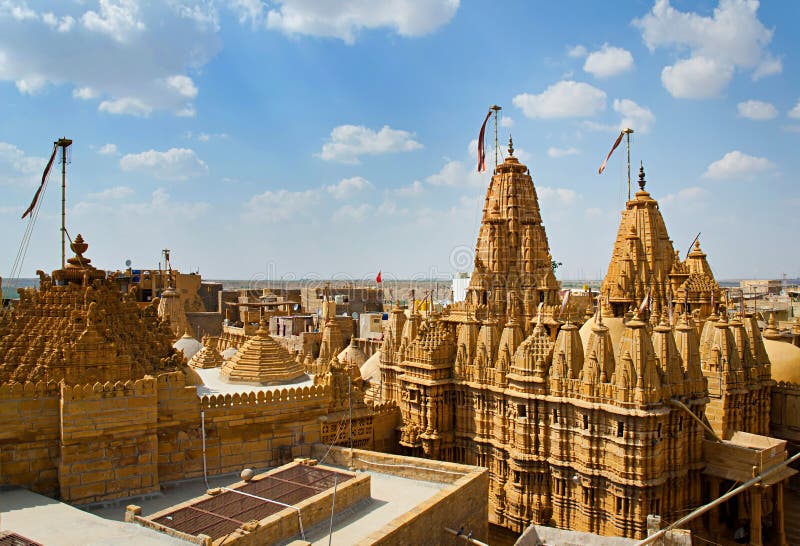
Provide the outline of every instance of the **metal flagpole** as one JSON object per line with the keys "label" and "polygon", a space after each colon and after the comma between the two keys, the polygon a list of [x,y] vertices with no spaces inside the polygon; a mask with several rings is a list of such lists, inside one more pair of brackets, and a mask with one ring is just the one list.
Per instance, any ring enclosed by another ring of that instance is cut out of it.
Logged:
{"label": "metal flagpole", "polygon": [[494,112],[494,129],[495,143],[495,168],[497,167],[499,159],[499,151],[498,128],[498,112],[503,108],[497,105],[493,105],[489,108]]}
{"label": "metal flagpole", "polygon": [[626,134],[627,156],[627,199],[630,200],[631,198],[631,172],[630,149],[630,135],[635,131],[630,128],[625,128],[622,132]]}
{"label": "metal flagpole", "polygon": [[54,143],[62,149],[62,189],[61,212],[61,247],[62,253],[61,266],[62,270],[65,266],[66,261],[65,256],[65,250],[66,244],[65,240],[66,232],[65,223],[66,183],[66,178],[67,148],[72,144],[72,140],[64,137]]}

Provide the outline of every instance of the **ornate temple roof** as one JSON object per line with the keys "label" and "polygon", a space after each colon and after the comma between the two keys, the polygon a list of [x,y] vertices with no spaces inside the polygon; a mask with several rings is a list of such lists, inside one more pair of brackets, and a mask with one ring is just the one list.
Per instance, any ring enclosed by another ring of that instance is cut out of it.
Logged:
{"label": "ornate temple roof", "polygon": [[249,338],[234,356],[223,363],[221,370],[221,376],[231,382],[242,382],[262,384],[279,384],[291,382],[304,375],[303,367],[289,354],[288,350],[274,340],[269,334],[267,321],[262,320],[259,328],[253,336]]}
{"label": "ornate temple roof", "polygon": [[171,347],[172,332],[158,318],[154,304],[140,310],[131,294],[122,296],[113,278],[90,265],[91,260],[83,256],[89,245],[78,235],[70,246],[75,253],[64,269],[54,270],[51,277],[40,271],[40,288],[19,289],[20,301],[14,308],[0,313],[0,383],[11,381],[65,380],[68,384],[136,379],[167,369],[179,369],[183,360]]}
{"label": "ornate temple roof", "polygon": [[476,245],[474,267],[465,301],[451,307],[450,313],[453,318],[463,322],[471,315],[483,320],[490,314],[496,316],[502,325],[509,321],[509,299],[517,300],[520,323],[525,327],[536,314],[539,303],[557,305],[559,284],[554,275],[547,236],[542,222],[536,190],[528,168],[513,155],[513,142],[509,139],[508,155],[502,164],[497,166],[486,193],[480,229]]}
{"label": "ornate temple roof", "polygon": [[183,353],[184,357],[188,360],[194,357],[204,346],[197,340],[186,330],[183,335],[173,344],[173,348]]}
{"label": "ornate temple roof", "polygon": [[608,316],[621,318],[631,306],[638,307],[649,293],[649,308],[657,314],[667,312],[671,300],[677,311],[682,312],[684,303],[688,301],[692,311],[698,310],[702,319],[712,313],[712,293],[716,303],[720,303],[721,292],[698,241],[685,261],[681,260],[670,239],[658,203],[645,189],[646,183],[644,170],[642,165],[639,172],[639,190],[631,200],[627,201],[622,216],[607,273],[600,288]]}
{"label": "ornate temple roof", "polygon": [[220,367],[223,363],[223,358],[217,349],[218,345],[218,337],[213,337],[205,336],[203,340],[203,347],[189,359],[189,367],[196,368],[204,369]]}

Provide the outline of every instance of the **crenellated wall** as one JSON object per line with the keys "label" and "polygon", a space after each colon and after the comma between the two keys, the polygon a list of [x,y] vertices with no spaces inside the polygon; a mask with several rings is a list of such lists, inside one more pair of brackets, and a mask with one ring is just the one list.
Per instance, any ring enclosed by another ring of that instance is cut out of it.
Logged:
{"label": "crenellated wall", "polygon": [[155,378],[147,376],[136,381],[96,383],[92,385],[61,386],[60,439],[61,456],[58,471],[61,499],[72,503],[82,504],[158,491],[159,485],[157,469],[157,391]]}
{"label": "crenellated wall", "polygon": [[59,490],[58,485],[59,434],[59,410],[60,388],[57,382],[38,382],[36,383],[24,383],[0,384],[0,485],[23,483],[36,492],[52,496],[57,495]]}

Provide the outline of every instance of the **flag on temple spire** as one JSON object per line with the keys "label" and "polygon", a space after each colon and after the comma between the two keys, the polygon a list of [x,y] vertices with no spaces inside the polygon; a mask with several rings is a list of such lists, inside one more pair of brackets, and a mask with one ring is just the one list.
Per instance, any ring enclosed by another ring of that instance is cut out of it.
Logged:
{"label": "flag on temple spire", "polygon": [[54,143],[53,151],[44,171],[42,177],[40,184],[29,206],[23,214],[21,218],[23,219],[33,211],[37,203],[46,181],[55,159],[58,147],[58,145]]}
{"label": "flag on temple spire", "polygon": [[626,131],[621,131],[604,161],[602,163],[598,170],[598,174],[602,174],[606,167],[607,162],[610,158],[613,153],[619,145]]}
{"label": "flag on temple spire", "polygon": [[485,165],[485,149],[484,145],[485,135],[485,130],[488,120],[491,115],[492,111],[487,112],[487,113],[479,133],[478,144],[478,148],[477,153],[478,159],[477,172],[484,172],[486,168]]}
{"label": "flag on temple spire", "polygon": [[377,273],[376,280],[375,278],[376,283],[382,283],[382,271],[380,271]]}

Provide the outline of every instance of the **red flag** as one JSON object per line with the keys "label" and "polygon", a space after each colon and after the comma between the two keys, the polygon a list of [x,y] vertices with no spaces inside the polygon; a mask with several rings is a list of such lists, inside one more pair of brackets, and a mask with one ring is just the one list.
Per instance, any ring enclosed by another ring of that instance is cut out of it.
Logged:
{"label": "red flag", "polygon": [[607,162],[613,153],[620,144],[624,134],[624,132],[620,132],[619,136],[614,143],[610,151],[605,159],[602,163],[598,170],[598,174],[602,174],[605,169]]}
{"label": "red flag", "polygon": [[380,283],[382,282],[382,278],[381,271],[379,271],[376,277],[376,283]]}
{"label": "red flag", "polygon": [[485,172],[485,161],[484,138],[486,125],[490,116],[491,116],[491,109],[487,114],[481,127],[478,140],[478,149],[477,153],[478,157],[478,161],[477,172]]}
{"label": "red flag", "polygon": [[55,143],[54,146],[53,151],[45,169],[43,173],[40,185],[36,192],[30,205],[23,214],[21,218],[23,219],[33,211],[43,189],[48,176],[54,161],[57,151],[58,146]]}

